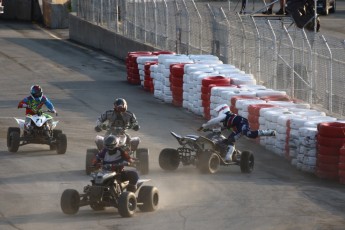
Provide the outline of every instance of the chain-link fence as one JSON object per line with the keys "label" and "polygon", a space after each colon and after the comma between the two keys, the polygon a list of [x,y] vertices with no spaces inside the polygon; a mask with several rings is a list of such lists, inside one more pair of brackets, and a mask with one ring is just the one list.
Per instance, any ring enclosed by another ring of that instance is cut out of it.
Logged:
{"label": "chain-link fence", "polygon": [[183,54],[215,54],[225,63],[232,64],[244,71],[254,75],[258,83],[272,89],[284,90],[292,97],[309,103],[320,109],[324,109],[330,115],[343,118],[345,114],[345,76],[345,45],[344,41],[297,28],[290,17],[281,17],[270,20],[265,17],[253,17],[247,14],[242,15],[230,10],[230,8],[211,5],[206,3],[197,3],[193,0],[78,0],[77,7],[77,16],[129,38],[152,46],[158,49],[173,51]]}

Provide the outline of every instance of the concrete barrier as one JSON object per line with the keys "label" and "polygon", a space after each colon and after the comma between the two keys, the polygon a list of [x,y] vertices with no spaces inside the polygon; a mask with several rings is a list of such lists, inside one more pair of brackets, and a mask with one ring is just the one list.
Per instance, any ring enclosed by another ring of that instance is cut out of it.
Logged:
{"label": "concrete barrier", "polygon": [[110,55],[125,61],[128,52],[141,50],[142,51],[154,51],[155,49],[151,46],[143,44],[120,35],[99,26],[86,21],[78,17],[73,13],[69,13],[69,38],[74,41],[94,48],[99,49]]}
{"label": "concrete barrier", "polygon": [[44,24],[48,27],[52,29],[61,29],[68,28],[69,24],[68,20],[69,16],[68,17],[69,11],[69,6],[68,8],[69,1],[67,0],[52,1],[48,0],[43,0],[43,16]]}

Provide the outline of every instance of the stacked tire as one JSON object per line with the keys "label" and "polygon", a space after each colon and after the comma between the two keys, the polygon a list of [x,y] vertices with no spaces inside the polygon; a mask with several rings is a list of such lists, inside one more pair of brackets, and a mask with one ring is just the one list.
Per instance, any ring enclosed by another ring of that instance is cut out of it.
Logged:
{"label": "stacked tire", "polygon": [[339,157],[339,181],[341,184],[345,184],[345,144],[340,148],[339,152],[340,156]]}
{"label": "stacked tire", "polygon": [[172,104],[178,107],[182,107],[183,101],[183,85],[184,65],[186,64],[172,64],[170,67],[170,88],[172,92]]}
{"label": "stacked tire", "polygon": [[230,105],[230,109],[232,113],[234,113],[238,114],[238,109],[236,107],[236,101],[240,99],[259,99],[258,97],[250,96],[242,95],[238,95],[240,96],[234,96],[231,98]]}
{"label": "stacked tire", "polygon": [[129,52],[127,55],[126,59],[127,75],[127,79],[128,83],[135,85],[140,85],[141,83],[141,82],[138,65],[137,61],[137,57],[142,56],[151,56],[152,54],[152,52],[146,51],[137,51],[135,52]]}
{"label": "stacked tire", "polygon": [[339,180],[340,173],[343,182],[344,178],[344,170],[345,172],[343,157],[340,162],[340,149],[342,153],[345,150],[341,150],[345,143],[345,123],[337,122],[322,122],[317,127],[318,132],[317,139],[317,160],[316,175],[321,178],[332,180]]}
{"label": "stacked tire", "polygon": [[210,109],[210,104],[211,104],[210,100],[211,88],[215,86],[225,86],[234,87],[232,86],[231,85],[231,80],[232,79],[221,76],[212,76],[208,77],[204,77],[206,78],[202,79],[201,92],[201,96],[202,104],[204,112],[204,116],[206,119],[210,119],[211,118]]}
{"label": "stacked tire", "polygon": [[269,104],[253,104],[248,106],[248,121],[250,126],[252,130],[258,130],[260,127],[259,121],[260,115],[260,110],[263,108],[277,107],[276,106]]}
{"label": "stacked tire", "polygon": [[150,67],[153,65],[157,65],[158,61],[148,61],[150,62],[146,62],[144,66],[144,70],[145,74],[144,75],[144,79],[143,86],[144,90],[149,91],[151,93],[155,92],[154,91],[153,77],[152,79],[151,75],[151,72]]}

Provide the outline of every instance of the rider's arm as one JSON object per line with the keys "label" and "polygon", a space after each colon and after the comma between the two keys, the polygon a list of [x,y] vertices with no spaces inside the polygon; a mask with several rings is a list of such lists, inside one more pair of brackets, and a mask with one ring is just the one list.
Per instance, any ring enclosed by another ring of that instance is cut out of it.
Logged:
{"label": "rider's arm", "polygon": [[212,119],[211,119],[206,123],[201,126],[205,129],[215,126],[220,126],[220,124],[224,119],[226,117],[225,113],[224,116],[218,116]]}
{"label": "rider's arm", "polygon": [[42,100],[44,100],[44,103],[49,110],[55,113],[56,113],[56,111],[53,104],[52,103],[47,97],[43,96]]}
{"label": "rider's arm", "polygon": [[25,98],[18,103],[18,108],[27,108],[28,106],[27,102],[28,102],[27,98]]}
{"label": "rider's arm", "polygon": [[140,128],[137,120],[135,114],[129,111],[126,112],[130,115],[130,120],[129,118],[130,124],[130,128],[131,128],[136,131],[140,130],[138,129]]}

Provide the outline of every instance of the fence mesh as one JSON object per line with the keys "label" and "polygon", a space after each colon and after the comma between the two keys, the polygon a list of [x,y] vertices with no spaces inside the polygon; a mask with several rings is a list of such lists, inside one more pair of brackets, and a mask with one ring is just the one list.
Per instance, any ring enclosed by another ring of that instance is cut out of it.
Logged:
{"label": "fence mesh", "polygon": [[230,1],[217,4],[213,4],[191,0],[79,0],[77,4],[77,16],[83,19],[129,38],[152,46],[158,49],[173,51],[182,54],[215,54],[225,63],[231,64],[242,70],[255,76],[258,84],[274,89],[286,91],[288,95],[309,103],[314,106],[325,110],[328,114],[342,118],[345,117],[345,77],[345,45],[344,41],[297,28],[290,17],[283,17],[278,19],[269,19],[265,17],[254,17],[247,14],[240,14],[230,9]]}

